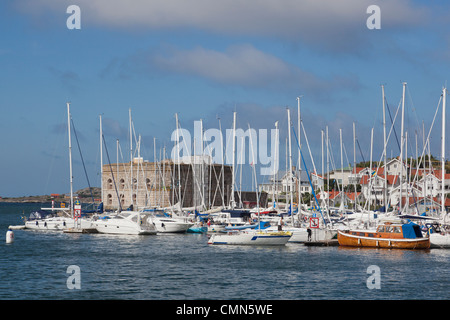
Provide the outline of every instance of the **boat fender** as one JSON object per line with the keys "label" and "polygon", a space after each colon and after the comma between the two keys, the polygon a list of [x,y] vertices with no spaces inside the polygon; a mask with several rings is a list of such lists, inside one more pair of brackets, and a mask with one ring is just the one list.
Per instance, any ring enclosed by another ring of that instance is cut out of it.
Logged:
{"label": "boat fender", "polygon": [[66,226],[66,222],[64,220],[63,224],[64,228]]}
{"label": "boat fender", "polygon": [[37,227],[39,225],[37,220],[35,224]]}
{"label": "boat fender", "polygon": [[9,228],[6,234],[6,243],[12,243],[14,240],[14,234],[12,230],[10,229]]}
{"label": "boat fender", "polygon": [[47,222],[44,222],[44,227],[47,227]]}

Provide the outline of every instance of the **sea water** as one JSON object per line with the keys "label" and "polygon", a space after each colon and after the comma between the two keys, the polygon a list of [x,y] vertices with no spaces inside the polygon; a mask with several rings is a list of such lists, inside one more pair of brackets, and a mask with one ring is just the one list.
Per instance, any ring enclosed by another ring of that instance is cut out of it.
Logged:
{"label": "sea water", "polygon": [[[288,244],[282,247],[214,246],[207,244],[208,236],[203,234],[163,234],[144,236],[125,236],[97,234],[74,234],[52,231],[14,230],[15,241],[8,245],[4,239],[0,245],[0,299],[82,300],[115,299],[138,300],[181,300],[201,299],[224,300],[384,300],[408,300],[412,299],[429,300],[446,300],[450,298],[450,271],[449,266],[450,250],[434,249],[420,251],[387,249],[371,249],[332,247],[308,247],[301,244]],[[24,224],[20,217],[40,208],[41,204],[13,204],[1,203],[0,208],[0,229],[5,237],[9,225]],[[77,286],[72,286],[72,281],[76,281]]]}

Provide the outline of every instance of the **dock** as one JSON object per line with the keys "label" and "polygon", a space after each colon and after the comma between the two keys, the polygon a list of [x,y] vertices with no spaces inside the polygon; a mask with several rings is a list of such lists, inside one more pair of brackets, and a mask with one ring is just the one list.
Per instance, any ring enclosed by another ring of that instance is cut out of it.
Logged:
{"label": "dock", "polygon": [[24,229],[27,227],[24,225],[20,225],[14,226],[12,225],[8,227],[9,229],[14,230],[19,230]]}
{"label": "dock", "polygon": [[332,239],[330,240],[312,241],[310,241],[304,242],[304,245],[307,246],[339,246],[339,243],[337,239]]}

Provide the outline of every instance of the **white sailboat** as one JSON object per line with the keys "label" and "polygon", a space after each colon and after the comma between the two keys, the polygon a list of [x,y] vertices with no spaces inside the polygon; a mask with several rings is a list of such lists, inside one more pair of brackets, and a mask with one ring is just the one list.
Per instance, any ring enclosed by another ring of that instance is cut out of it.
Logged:
{"label": "white sailboat", "polygon": [[450,248],[450,223],[447,222],[448,217],[448,213],[446,212],[445,201],[446,197],[445,192],[445,135],[446,117],[446,101],[447,89],[443,87],[442,94],[442,103],[443,107],[442,112],[442,130],[441,153],[441,169],[442,173],[441,180],[442,185],[441,190],[441,211],[440,222],[437,230],[435,229],[430,235],[430,243],[431,247],[440,248]]}
{"label": "white sailboat", "polygon": [[81,204],[79,207],[80,211],[75,214],[74,208],[73,191],[72,157],[71,128],[71,124],[70,103],[67,103],[68,129],[69,151],[70,181],[70,204],[69,208],[43,208],[38,211],[32,212],[25,222],[25,229],[40,230],[62,230],[77,229],[81,230],[86,229],[92,229],[92,223],[91,219],[81,218]]}
{"label": "white sailboat", "polygon": [[[41,210],[35,211],[31,213],[25,222],[25,229],[38,230],[51,230],[58,231],[66,229],[73,226],[74,221],[69,215],[67,209],[60,210],[60,208],[56,209],[48,210],[44,210],[47,208],[42,208]],[[58,213],[63,214],[68,216],[59,216]]]}
{"label": "white sailboat", "polygon": [[[287,231],[269,231],[257,229],[230,230],[226,232],[215,233],[211,235],[208,241],[208,244],[215,245],[258,245],[277,246],[284,245],[288,242],[292,235],[292,233]],[[235,138],[235,121],[236,117],[234,112],[233,131],[233,143]],[[255,166],[253,166],[256,190],[258,189],[257,181],[256,177]],[[258,214],[259,212],[259,198],[258,191],[256,191]],[[251,145],[252,157],[254,160],[253,148]],[[252,144],[252,140],[250,136],[250,144]],[[233,153],[233,159],[235,156],[234,151]]]}

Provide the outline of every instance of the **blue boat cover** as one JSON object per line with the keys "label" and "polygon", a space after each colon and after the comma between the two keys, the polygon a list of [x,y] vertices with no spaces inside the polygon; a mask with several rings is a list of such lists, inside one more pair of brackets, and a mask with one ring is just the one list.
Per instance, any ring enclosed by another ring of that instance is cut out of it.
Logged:
{"label": "blue boat cover", "polygon": [[417,224],[410,222],[408,224],[404,224],[402,225],[403,237],[408,239],[412,239],[421,238],[423,237],[419,226]]}

